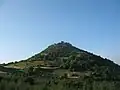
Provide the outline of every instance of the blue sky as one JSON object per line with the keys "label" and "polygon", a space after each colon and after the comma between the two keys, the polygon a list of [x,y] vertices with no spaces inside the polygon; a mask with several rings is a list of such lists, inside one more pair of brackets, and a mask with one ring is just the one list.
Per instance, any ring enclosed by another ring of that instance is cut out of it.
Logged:
{"label": "blue sky", "polygon": [[56,42],[56,43],[62,40],[65,41],[69,42],[78,47],[82,49],[84,49],[94,53],[111,59],[119,64],[120,64],[120,10],[120,0],[0,0],[0,63],[18,60],[25,59],[44,49],[49,45]]}

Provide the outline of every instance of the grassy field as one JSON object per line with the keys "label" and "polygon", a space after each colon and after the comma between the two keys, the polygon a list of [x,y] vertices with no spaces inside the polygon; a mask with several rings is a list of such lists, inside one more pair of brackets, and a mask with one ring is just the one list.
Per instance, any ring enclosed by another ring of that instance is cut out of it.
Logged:
{"label": "grassy field", "polygon": [[25,62],[20,62],[6,65],[5,67],[10,68],[23,69],[27,67],[40,65],[44,65],[44,61],[23,61]]}

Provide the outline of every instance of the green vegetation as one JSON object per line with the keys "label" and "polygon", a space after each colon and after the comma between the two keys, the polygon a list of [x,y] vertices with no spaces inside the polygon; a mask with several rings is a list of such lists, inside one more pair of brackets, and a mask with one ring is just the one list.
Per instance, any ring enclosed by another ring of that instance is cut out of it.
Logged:
{"label": "green vegetation", "polygon": [[118,90],[120,87],[120,66],[109,60],[93,54],[83,50],[77,48],[68,43],[61,41],[63,42],[57,43],[59,44],[54,44],[50,46],[46,49],[40,53],[37,54],[31,57],[26,60],[23,60],[19,62],[14,62],[6,64],[0,66],[0,90]]}
{"label": "green vegetation", "polygon": [[16,63],[12,62],[14,63],[9,63],[6,65],[5,66],[5,67],[12,68],[22,69],[32,66],[44,65],[44,61],[30,61],[24,60],[26,61],[14,62]]}
{"label": "green vegetation", "polygon": [[24,73],[15,73],[11,75],[9,75],[5,77],[0,77],[0,90],[118,90],[120,86],[120,81],[118,80],[114,81],[116,80],[112,80],[108,79],[110,80],[100,79],[94,79],[91,77],[83,76],[85,77],[77,78],[78,79],[72,78],[67,78],[69,77],[65,74],[61,77],[58,76],[51,73],[52,72],[41,71],[41,69],[38,77],[37,75],[39,74],[37,73],[31,68],[30,68]]}

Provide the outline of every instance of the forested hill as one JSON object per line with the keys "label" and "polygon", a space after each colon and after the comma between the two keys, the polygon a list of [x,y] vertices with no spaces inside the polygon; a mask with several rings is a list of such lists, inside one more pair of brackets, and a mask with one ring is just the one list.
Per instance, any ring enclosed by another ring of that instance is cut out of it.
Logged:
{"label": "forested hill", "polygon": [[[62,41],[62,42],[48,46],[48,48],[47,48],[41,52],[25,60],[24,60],[18,62],[14,62],[3,65],[0,68],[0,90],[119,90],[120,86],[120,66],[116,64],[112,61],[110,60],[94,54],[78,48],[69,43],[65,42]],[[8,87],[10,88],[5,88]]]}
{"label": "forested hill", "polygon": [[27,67],[34,66],[32,67],[41,66],[47,66],[56,67],[64,69],[67,69],[73,71],[80,72],[84,72],[88,71],[92,73],[96,73],[101,75],[106,73],[107,74],[112,75],[113,77],[117,75],[120,75],[120,66],[116,64],[112,61],[108,59],[102,57],[91,53],[78,48],[69,43],[61,41],[60,43],[53,44],[49,46],[46,49],[39,53],[31,57],[26,60],[14,63],[11,63],[6,66],[12,68],[15,68],[19,69],[19,68],[23,69]]}
{"label": "forested hill", "polygon": [[50,62],[46,64],[51,65],[63,68],[70,69],[76,71],[94,71],[104,73],[106,72],[107,74],[108,72],[112,74],[112,73],[117,74],[115,73],[119,73],[120,69],[120,66],[116,64],[112,61],[108,59],[104,58],[103,58],[100,56],[98,56],[89,52],[82,50],[78,48],[77,48],[71,44],[66,42],[63,42],[62,40],[62,42],[48,46],[49,47],[40,53],[35,55],[28,59],[28,61],[37,61],[41,60],[43,61]]}

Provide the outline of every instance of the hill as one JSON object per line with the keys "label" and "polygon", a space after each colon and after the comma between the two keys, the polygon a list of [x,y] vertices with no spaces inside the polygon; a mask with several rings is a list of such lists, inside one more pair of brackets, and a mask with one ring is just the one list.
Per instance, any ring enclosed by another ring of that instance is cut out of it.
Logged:
{"label": "hill", "polygon": [[44,67],[57,67],[61,69],[66,69],[73,72],[88,72],[88,73],[93,75],[93,74],[97,76],[103,76],[108,75],[112,77],[119,77],[120,73],[120,66],[116,64],[112,61],[108,59],[104,58],[101,57],[86,51],[80,49],[76,47],[69,43],[65,42],[62,41],[62,42],[48,46],[48,48],[41,52],[31,57],[26,60],[14,63],[9,63],[11,64],[6,65],[7,67],[23,69],[27,67],[31,67],[31,66],[35,67],[39,66]]}
{"label": "hill", "polygon": [[48,46],[48,48],[47,48],[41,52],[25,60],[23,60],[19,62],[13,62],[0,66],[0,90],[119,90],[120,86],[120,66],[116,64],[112,61],[108,59],[102,57],[83,50],[76,47],[69,43],[63,42],[62,40],[62,42]]}

